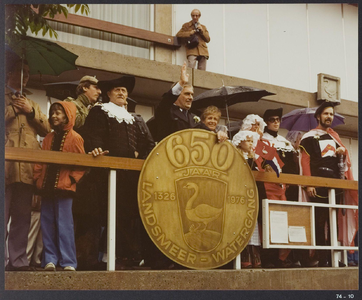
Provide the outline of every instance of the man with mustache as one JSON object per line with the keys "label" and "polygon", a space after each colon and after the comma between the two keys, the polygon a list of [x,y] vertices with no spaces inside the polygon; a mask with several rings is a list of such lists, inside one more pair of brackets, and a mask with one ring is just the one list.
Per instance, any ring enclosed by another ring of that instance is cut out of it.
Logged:
{"label": "man with mustache", "polygon": [[[305,176],[315,176],[331,178],[340,178],[340,170],[338,164],[340,159],[340,155],[344,155],[344,163],[346,164],[345,173],[345,178],[353,180],[350,161],[348,152],[337,134],[331,127],[335,115],[334,103],[328,102],[324,102],[316,111],[314,115],[318,122],[318,126],[314,129],[306,133],[302,138],[300,143],[301,163],[301,174]],[[329,228],[329,208],[315,207],[316,244],[325,246],[330,245],[330,234],[325,235],[325,223],[327,222]],[[347,228],[355,232],[357,226],[353,211],[348,209],[346,216],[339,215],[339,238],[343,240],[343,244],[351,245],[354,233],[348,232],[347,236],[352,235],[352,240],[346,239]],[[328,203],[328,188],[324,187],[317,187],[308,186],[304,189],[311,202]],[[326,267],[330,266],[329,250],[322,250],[318,252],[319,266]],[[345,191],[345,202],[352,205],[357,205],[358,201],[356,191]],[[336,202],[339,203],[342,195],[342,191],[337,189],[336,192]],[[351,226],[349,228],[344,226],[349,222]]]}

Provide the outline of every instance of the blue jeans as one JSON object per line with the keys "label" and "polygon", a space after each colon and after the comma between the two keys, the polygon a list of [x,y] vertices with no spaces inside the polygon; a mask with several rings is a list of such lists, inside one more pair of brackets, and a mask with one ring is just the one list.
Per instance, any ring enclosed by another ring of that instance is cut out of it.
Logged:
{"label": "blue jeans", "polygon": [[45,196],[42,198],[41,213],[41,226],[44,246],[43,251],[42,267],[51,262],[62,267],[71,266],[77,268],[76,251],[75,247],[74,228],[72,210],[72,204],[73,200],[71,197],[53,196]]}

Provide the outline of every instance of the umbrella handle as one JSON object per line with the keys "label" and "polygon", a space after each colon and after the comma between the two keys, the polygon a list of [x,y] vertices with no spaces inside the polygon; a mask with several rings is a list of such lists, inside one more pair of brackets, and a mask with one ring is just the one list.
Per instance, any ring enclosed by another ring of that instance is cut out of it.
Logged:
{"label": "umbrella handle", "polygon": [[228,107],[227,101],[225,101],[225,105],[227,117],[227,125],[229,138],[231,141],[231,137],[230,124],[229,116]]}

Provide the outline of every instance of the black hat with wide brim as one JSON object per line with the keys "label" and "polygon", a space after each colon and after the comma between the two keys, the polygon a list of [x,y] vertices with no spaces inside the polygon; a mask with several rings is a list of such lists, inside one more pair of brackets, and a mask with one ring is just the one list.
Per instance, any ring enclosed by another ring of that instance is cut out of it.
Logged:
{"label": "black hat with wide brim", "polygon": [[132,92],[134,88],[135,84],[135,78],[134,76],[130,76],[126,75],[128,76],[123,76],[119,78],[111,80],[105,81],[98,81],[98,86],[101,90],[103,99],[108,99],[107,92],[111,90],[116,87],[125,87],[127,90],[129,96]]}
{"label": "black hat with wide brim", "polygon": [[264,112],[263,118],[265,122],[268,121],[269,118],[273,116],[279,116],[280,118],[282,117],[283,109],[284,108],[279,108],[277,109],[269,109]]}

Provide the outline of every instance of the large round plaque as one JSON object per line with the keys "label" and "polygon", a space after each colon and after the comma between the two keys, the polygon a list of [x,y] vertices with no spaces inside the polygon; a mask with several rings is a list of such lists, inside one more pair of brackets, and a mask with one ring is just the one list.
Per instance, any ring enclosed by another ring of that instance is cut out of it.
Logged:
{"label": "large round plaque", "polygon": [[239,151],[228,141],[219,144],[215,133],[197,129],[190,129],[177,132],[165,138],[155,147],[146,160],[141,171],[138,187],[138,203],[141,218],[148,234],[157,247],[168,257],[179,264],[194,269],[209,269],[219,267],[234,259],[246,246],[252,234],[257,222],[258,206],[258,195],[254,177],[247,163]]}

